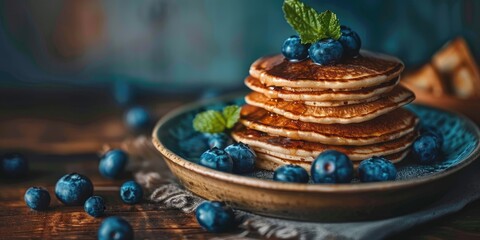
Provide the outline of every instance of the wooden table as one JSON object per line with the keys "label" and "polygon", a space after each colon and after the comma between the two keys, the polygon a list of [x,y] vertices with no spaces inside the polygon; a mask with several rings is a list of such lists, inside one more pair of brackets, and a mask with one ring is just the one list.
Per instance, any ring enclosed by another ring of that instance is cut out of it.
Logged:
{"label": "wooden table", "polygon": [[[31,172],[27,178],[15,180],[0,179],[0,239],[30,238],[41,239],[69,239],[73,238],[94,239],[102,218],[92,218],[83,211],[83,207],[64,207],[54,196],[54,185],[63,174],[75,171],[89,176],[95,185],[95,194],[106,198],[108,216],[117,215],[125,218],[132,224],[137,239],[176,239],[180,238],[201,239],[226,236],[208,233],[200,228],[192,214],[186,214],[176,210],[164,210],[151,203],[145,202],[133,206],[124,204],[119,199],[118,188],[125,179],[112,181],[102,178],[98,172],[98,152],[104,144],[118,144],[129,135],[122,121],[122,110],[116,107],[101,93],[95,92],[98,96],[95,101],[89,100],[80,104],[75,100],[66,100],[61,97],[46,100],[28,91],[0,93],[0,144],[2,151],[15,149],[26,154],[30,162]],[[480,201],[476,201],[460,212],[422,226],[417,227],[395,237],[395,239],[480,239]],[[39,212],[30,210],[24,203],[23,196],[27,188],[33,186],[43,186],[48,188],[53,198],[49,211]],[[192,99],[169,98],[152,98],[144,100],[158,117],[173,108]],[[26,102],[8,102],[13,96],[18,99],[19,95],[31,99]],[[75,112],[70,108],[74,102]],[[75,97],[87,97],[81,94]],[[88,97],[93,94],[88,91]],[[95,105],[94,110],[89,106]]]}

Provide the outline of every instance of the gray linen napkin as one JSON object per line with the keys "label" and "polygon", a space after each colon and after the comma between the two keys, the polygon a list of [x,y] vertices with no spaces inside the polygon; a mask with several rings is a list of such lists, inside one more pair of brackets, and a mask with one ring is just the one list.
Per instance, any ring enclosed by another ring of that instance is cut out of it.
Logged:
{"label": "gray linen napkin", "polygon": [[[250,239],[245,236],[251,236],[271,239],[382,239],[413,227],[458,211],[468,204],[480,198],[480,183],[477,176],[480,166],[480,161],[476,161],[459,178],[456,184],[451,188],[449,192],[440,199],[424,209],[405,215],[387,219],[372,221],[336,223],[301,222],[265,217],[237,210],[236,217],[241,223],[240,228],[244,229],[244,233],[232,235],[230,239]],[[171,174],[150,142],[147,138],[138,138],[125,144],[125,148],[132,154],[138,156],[130,168],[136,172],[135,179],[152,194],[147,198],[164,208],[177,209],[186,212],[192,212],[204,199],[194,195],[179,184]]]}

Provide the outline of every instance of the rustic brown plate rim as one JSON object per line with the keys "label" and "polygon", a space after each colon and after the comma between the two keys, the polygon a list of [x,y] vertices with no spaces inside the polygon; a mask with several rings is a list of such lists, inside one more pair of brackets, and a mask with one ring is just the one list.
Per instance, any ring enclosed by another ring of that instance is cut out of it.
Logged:
{"label": "rustic brown plate rim", "polygon": [[[396,190],[424,184],[430,183],[453,174],[469,165],[480,156],[480,140],[476,145],[474,150],[460,163],[444,171],[433,174],[428,176],[411,179],[395,181],[367,183],[328,184],[312,184],[290,183],[276,182],[276,181],[238,175],[231,173],[225,173],[208,168],[189,161],[179,156],[170,150],[162,143],[158,137],[158,132],[163,125],[171,119],[183,113],[194,109],[206,104],[229,99],[241,96],[238,94],[231,94],[223,97],[210,100],[199,101],[179,107],[171,111],[159,120],[155,126],[152,135],[152,141],[157,150],[161,152],[166,157],[166,161],[170,161],[182,167],[198,174],[213,178],[234,184],[266,189],[287,191],[310,192],[346,192],[350,193],[355,192],[363,192],[389,190]],[[477,139],[480,139],[480,131],[477,125],[468,118],[459,113],[430,106],[420,104],[416,104],[453,114],[465,121]]]}

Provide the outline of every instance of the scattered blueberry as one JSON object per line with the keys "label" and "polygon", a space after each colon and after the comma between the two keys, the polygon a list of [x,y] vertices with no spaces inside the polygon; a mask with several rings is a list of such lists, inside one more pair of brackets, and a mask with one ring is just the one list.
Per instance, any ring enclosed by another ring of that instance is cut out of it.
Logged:
{"label": "scattered blueberry", "polygon": [[344,56],[351,57],[357,56],[361,47],[361,40],[357,33],[353,31],[348,27],[342,25],[341,28],[342,35],[339,39],[338,41],[340,42],[343,47],[344,52]]}
{"label": "scattered blueberry", "polygon": [[325,39],[317,42],[311,45],[308,51],[309,55],[313,62],[322,65],[328,65],[333,64],[337,62],[341,59],[343,52],[343,48],[340,42],[332,39]]}
{"label": "scattered blueberry", "polygon": [[396,179],[397,173],[396,169],[393,163],[386,159],[382,157],[377,157],[375,156],[368,159],[362,161],[359,165],[358,169],[358,173],[359,177],[362,182],[376,182],[394,180]]}
{"label": "scattered blueberry", "polygon": [[273,178],[276,181],[286,182],[301,183],[307,183],[309,180],[309,176],[307,171],[303,168],[299,166],[293,165],[283,165],[275,170]]}
{"label": "scattered blueberry", "polygon": [[206,100],[216,98],[222,95],[222,91],[219,90],[221,89],[212,88],[208,88],[201,94],[200,99],[202,100]]}
{"label": "scattered blueberry", "polygon": [[29,169],[28,162],[26,158],[20,154],[12,153],[8,153],[10,154],[5,154],[2,158],[1,169],[6,177],[21,177],[27,175]]}
{"label": "scattered blueberry", "polygon": [[91,181],[86,176],[76,173],[71,173],[64,176],[57,181],[55,188],[55,192],[56,196],[63,204],[68,205],[80,205],[84,204],[85,200],[92,196],[93,192],[93,185]]}
{"label": "scattered blueberry", "polygon": [[440,149],[443,145],[444,141],[443,134],[436,128],[429,126],[425,126],[420,129],[421,136],[422,135],[427,134],[431,134],[435,136],[436,137],[438,142],[440,146]]}
{"label": "scattered blueberry", "polygon": [[106,209],[104,200],[102,197],[98,196],[92,196],[86,200],[84,204],[84,208],[85,212],[94,217],[100,217],[104,215],[105,209]]}
{"label": "scattered blueberry", "polygon": [[353,177],[353,164],[346,154],[333,150],[328,150],[323,152],[316,158],[312,164],[311,169],[311,175],[313,182],[318,183],[347,183],[351,181]]}
{"label": "scattered blueberry", "polygon": [[253,171],[255,166],[256,159],[256,155],[254,151],[246,144],[241,142],[232,144],[225,148],[225,152],[230,156],[233,162],[233,173],[248,173]]}
{"label": "scattered blueberry", "polygon": [[204,136],[206,137],[208,144],[210,148],[216,147],[220,149],[223,149],[233,142],[232,141],[232,140],[227,134],[223,133],[216,133],[212,134],[208,133],[205,133]]}
{"label": "scattered blueberry", "polygon": [[200,159],[199,164],[206,167],[224,172],[232,172],[233,168],[233,163],[232,158],[228,155],[226,151],[225,151],[215,147],[211,149],[206,151],[201,155]]}
{"label": "scattered blueberry", "polygon": [[133,102],[135,97],[135,92],[131,85],[125,81],[120,80],[116,80],[114,83],[113,88],[113,96],[115,100],[119,105],[124,106],[125,106]]}
{"label": "scattered blueberry", "polygon": [[112,216],[114,217],[109,217],[102,221],[98,231],[98,240],[129,240],[134,239],[134,235],[132,227],[127,221],[117,216]]}
{"label": "scattered blueberry", "polygon": [[46,189],[38,187],[30,187],[26,192],[24,196],[24,199],[27,205],[28,206],[32,209],[37,210],[45,210],[47,209],[49,205],[51,200],[49,192]]}
{"label": "scattered blueberry", "polygon": [[413,144],[412,151],[413,155],[418,162],[422,164],[428,164],[438,160],[441,154],[441,141],[439,137],[434,133],[430,132],[426,132],[416,139]]}
{"label": "scattered blueberry", "polygon": [[121,186],[120,191],[120,196],[123,201],[124,202],[128,204],[134,204],[138,203],[142,200],[143,196],[143,192],[142,188],[139,184],[134,181],[127,181]]}
{"label": "scattered blueberry", "polygon": [[234,214],[232,209],[221,202],[215,201],[205,201],[198,206],[195,213],[198,223],[205,229],[210,232],[224,232],[230,229],[234,226]]}
{"label": "scattered blueberry", "polygon": [[[199,156],[204,152],[210,148],[208,144],[208,142],[204,135],[199,133],[197,133],[192,136],[183,140],[179,141],[179,146],[181,150],[183,155],[187,158],[194,158]],[[190,124],[191,126],[191,121]]]}
{"label": "scattered blueberry", "polygon": [[131,128],[135,130],[140,130],[145,129],[150,126],[151,118],[150,113],[145,108],[137,106],[132,108],[128,110],[125,116],[125,118],[127,125]]}
{"label": "scattered blueberry", "polygon": [[308,44],[302,44],[299,36],[293,35],[286,39],[283,44],[281,50],[283,55],[288,59],[292,61],[299,61],[308,58],[308,49],[310,45]]}
{"label": "scattered blueberry", "polygon": [[117,149],[113,149],[104,154],[101,158],[99,164],[99,171],[101,175],[107,178],[112,179],[116,178],[120,176],[121,176],[124,171],[128,161],[128,156],[123,150]]}

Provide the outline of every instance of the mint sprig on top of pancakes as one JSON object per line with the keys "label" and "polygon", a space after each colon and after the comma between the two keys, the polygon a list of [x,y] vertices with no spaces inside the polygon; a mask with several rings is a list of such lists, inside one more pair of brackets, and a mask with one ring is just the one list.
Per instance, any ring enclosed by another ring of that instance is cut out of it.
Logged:
{"label": "mint sprig on top of pancakes", "polygon": [[284,15],[286,20],[298,34],[291,36],[284,41],[282,48],[282,52],[285,57],[291,61],[301,61],[309,58],[314,62],[320,65],[330,65],[340,62],[342,58],[358,56],[361,45],[361,40],[357,33],[353,31],[347,26],[340,25],[340,22],[335,13],[328,10],[320,13],[298,0],[285,0],[283,6]]}

